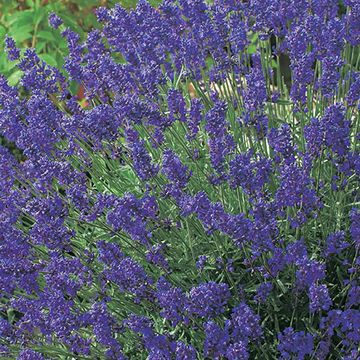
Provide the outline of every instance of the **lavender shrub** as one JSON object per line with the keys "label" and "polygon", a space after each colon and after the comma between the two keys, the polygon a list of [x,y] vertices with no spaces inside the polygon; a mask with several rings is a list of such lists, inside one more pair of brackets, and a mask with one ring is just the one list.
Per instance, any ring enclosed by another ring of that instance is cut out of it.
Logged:
{"label": "lavender shrub", "polygon": [[[67,39],[69,51],[62,72],[40,60],[33,48],[20,53],[11,37],[5,38],[7,55],[22,72],[21,84],[13,88],[0,76],[0,134],[21,152],[21,158],[0,146],[0,354],[2,359],[147,359],[151,360],[240,359],[359,359],[360,338],[360,231],[359,188],[360,10],[359,1],[344,1],[346,12],[340,10],[337,0],[260,0],[241,1],[165,0],[157,9],[140,0],[136,8],[128,11],[118,5],[112,9],[98,8],[99,29],[90,32],[85,43],[53,13],[48,22]],[[289,55],[292,81],[290,89],[284,82],[281,58]],[[85,101],[70,91],[74,83],[85,87]]]}

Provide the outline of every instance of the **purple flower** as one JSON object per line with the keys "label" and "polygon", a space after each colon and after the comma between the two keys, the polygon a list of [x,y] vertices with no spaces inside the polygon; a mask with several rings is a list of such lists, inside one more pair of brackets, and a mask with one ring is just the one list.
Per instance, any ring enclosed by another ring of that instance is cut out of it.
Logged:
{"label": "purple flower", "polygon": [[256,340],[261,338],[263,334],[263,331],[260,324],[260,319],[259,315],[255,314],[253,311],[246,303],[242,302],[236,307],[232,310],[231,319],[230,324],[231,322],[231,338],[235,340],[235,342],[240,341],[248,342],[251,340]]}
{"label": "purple flower", "polygon": [[349,6],[351,10],[348,13],[346,21],[347,21],[347,27],[346,40],[350,42],[351,45],[355,46],[359,44],[360,42],[360,34],[359,25],[358,27],[360,20],[360,8],[359,3],[355,0],[345,0],[344,2],[346,6]]}
{"label": "purple flower", "polygon": [[88,269],[84,266],[83,266],[78,258],[70,258],[70,259],[59,256],[59,254],[55,252],[51,254],[51,262],[44,268],[46,284],[49,292],[54,291],[60,291],[72,297],[75,297],[77,293],[87,282],[91,282]]}
{"label": "purple flower", "polygon": [[110,347],[106,352],[110,359],[123,359],[122,351],[121,350],[121,346],[116,340],[113,336],[114,329],[116,325],[115,319],[108,313],[106,304],[102,302],[103,303],[95,303],[90,311],[91,323],[96,338],[100,343],[106,347]]}
{"label": "purple flower", "polygon": [[297,221],[301,224],[306,221],[306,216],[320,208],[321,208],[322,204],[315,191],[310,177],[306,168],[301,168],[294,163],[290,164],[285,164],[280,167],[280,185],[275,195],[276,203],[279,208],[299,206],[303,209],[298,214]]}
{"label": "purple flower", "polygon": [[2,318],[0,318],[0,337],[4,339],[10,339],[10,338],[12,334],[13,330],[10,323],[6,320]]}
{"label": "purple flower", "polygon": [[248,360],[250,356],[249,352],[248,351],[246,343],[240,341],[230,345],[226,352],[226,358],[229,360]]}
{"label": "purple flower", "polygon": [[145,336],[151,336],[153,333],[152,324],[150,320],[146,317],[133,314],[131,314],[128,318],[123,321],[124,325],[126,326],[133,331],[137,333],[140,333]]}
{"label": "purple flower", "polygon": [[336,336],[339,336],[342,341],[343,347],[343,352],[351,353],[358,350],[358,345],[360,341],[359,333],[360,325],[360,311],[353,309],[349,309],[344,311],[338,310],[332,310],[328,312],[327,316],[322,318],[321,321],[320,328],[324,330],[329,337],[333,336],[336,332]]}
{"label": "purple flower", "polygon": [[138,133],[131,129],[126,130],[126,138],[128,142],[131,152],[131,156],[134,168],[137,174],[141,180],[145,181],[149,180],[155,176],[158,172],[158,166],[153,165],[151,157],[149,153],[146,148],[144,141],[140,140]]}
{"label": "purple flower", "polygon": [[55,29],[57,29],[63,22],[63,21],[59,16],[54,13],[50,13],[48,18],[49,24],[49,25]]}
{"label": "purple flower", "polygon": [[163,171],[170,181],[178,187],[183,189],[187,184],[191,176],[191,173],[185,165],[183,165],[179,157],[171,150],[165,150],[163,156]]}
{"label": "purple flower", "polygon": [[340,157],[344,156],[347,152],[350,145],[350,121],[345,119],[345,111],[344,107],[340,104],[336,104],[331,106],[326,109],[325,114],[322,120],[325,130],[325,144],[336,154]]}
{"label": "purple flower", "polygon": [[337,231],[339,232],[330,233],[326,240],[326,247],[324,251],[324,255],[327,257],[330,255],[336,254],[340,254],[343,250],[349,247],[349,243],[345,240],[345,232],[343,231]]}
{"label": "purple flower", "polygon": [[230,29],[229,40],[230,44],[233,54],[236,54],[244,50],[244,49],[248,44],[248,40],[246,32],[247,30],[246,26],[239,16],[235,13],[234,12],[230,18],[229,25]]}
{"label": "purple flower", "polygon": [[30,349],[25,349],[20,352],[17,358],[17,360],[44,360],[44,358],[41,353],[35,351]]}
{"label": "purple flower", "polygon": [[103,241],[97,241],[97,246],[99,254],[99,260],[105,264],[109,266],[114,265],[123,260],[125,256],[118,246],[115,244]]}
{"label": "purple flower", "polygon": [[183,122],[187,121],[186,120],[186,105],[183,97],[179,91],[178,90],[171,89],[168,93],[168,105],[170,113],[169,118],[170,118],[170,122],[174,122],[175,120],[179,120]]}
{"label": "purple flower", "polygon": [[206,123],[205,130],[212,136],[218,138],[225,137],[228,124],[226,118],[227,106],[225,102],[220,100],[216,100],[214,106],[206,113],[205,117]]}
{"label": "purple flower", "polygon": [[175,360],[196,360],[196,358],[197,358],[195,349],[190,345],[187,345],[180,341],[178,343],[177,341],[176,351],[176,355]]}
{"label": "purple flower", "polygon": [[226,103],[215,96],[214,102],[214,106],[206,113],[205,118],[206,122],[205,129],[208,133],[210,137],[209,142],[209,150],[211,162],[214,169],[220,174],[222,174],[225,157],[230,153],[234,146],[233,137],[227,132],[229,124],[226,119],[227,107]]}
{"label": "purple flower", "polygon": [[290,359],[295,358],[299,360],[304,360],[306,355],[311,355],[313,350],[314,344],[313,336],[303,331],[295,332],[293,328],[289,327],[282,332],[278,335],[279,341],[278,349],[281,355],[281,359]]}
{"label": "purple flower", "polygon": [[105,278],[109,281],[111,281],[118,286],[121,292],[128,292],[136,296],[136,300],[143,298],[152,298],[152,295],[149,286],[152,282],[151,278],[147,275],[141,265],[139,265],[136,261],[129,257],[125,257],[124,259],[117,263],[105,269],[104,274]]}
{"label": "purple flower", "polygon": [[331,341],[331,339],[328,339],[327,337],[327,339],[320,341],[317,348],[315,353],[318,359],[321,360],[326,360],[327,357],[330,351]]}
{"label": "purple flower", "polygon": [[215,359],[219,359],[224,356],[228,348],[229,340],[229,336],[228,331],[226,327],[223,329],[213,321],[210,321],[204,324],[204,330],[206,337],[204,344],[204,355],[211,358]]}
{"label": "purple flower", "polygon": [[27,204],[27,212],[35,217],[36,217],[36,222],[29,232],[31,242],[34,244],[41,244],[46,245],[49,249],[53,250],[66,247],[69,243],[71,238],[74,234],[64,223],[65,219],[68,214],[68,210],[60,197],[56,196],[54,199],[50,198],[37,199],[35,198]]}
{"label": "purple flower", "polygon": [[[52,102],[48,99],[47,95],[59,93],[59,85],[67,88],[67,84],[65,78],[58,69],[55,68],[48,65],[38,57],[34,49],[26,49],[22,58],[18,66],[24,73],[21,79],[21,83],[28,91],[32,92],[32,100],[37,102],[36,106],[31,104],[29,108],[35,107],[35,110],[42,111],[44,115],[46,112],[44,110],[46,102],[49,109],[50,105],[52,105],[52,112],[55,112],[55,109],[58,110]],[[44,126],[43,130],[49,131],[49,128]],[[40,94],[44,95],[38,97]],[[56,122],[54,118],[53,122]],[[60,123],[56,125],[60,125]]]}
{"label": "purple flower", "polygon": [[296,284],[300,289],[312,286],[316,281],[323,280],[325,277],[325,265],[320,263],[315,260],[309,260],[304,258],[298,262],[298,269],[296,272]]}
{"label": "purple flower", "polygon": [[244,106],[246,111],[250,113],[257,111],[262,109],[265,102],[267,98],[266,85],[265,79],[261,65],[260,59],[258,55],[253,57],[254,66],[251,69],[249,74],[246,75],[246,79],[247,87],[243,95],[244,97]]}
{"label": "purple flower", "polygon": [[307,259],[308,255],[307,247],[306,246],[303,238],[301,238],[301,239],[293,243],[288,244],[286,248],[286,253],[285,258],[287,263],[290,264],[300,264]]}
{"label": "purple flower", "polygon": [[156,244],[158,245],[153,245],[148,251],[146,254],[146,259],[147,261],[156,265],[160,267],[165,270],[169,270],[169,265],[164,255],[164,251],[166,247],[164,244]]}
{"label": "purple flower", "polygon": [[20,55],[20,51],[16,46],[16,44],[12,37],[6,36],[5,39],[5,49],[7,53],[8,58],[10,61],[14,61],[19,59]]}
{"label": "purple flower", "polygon": [[101,141],[105,140],[116,139],[118,133],[117,132],[121,124],[121,120],[112,107],[104,104],[105,105],[99,105],[90,110],[84,112],[83,114],[82,123],[84,130],[90,139],[98,143],[100,148]]}
{"label": "purple flower", "polygon": [[230,292],[227,284],[222,283],[218,284],[212,281],[201,284],[198,286],[191,289],[189,293],[189,302],[186,307],[186,308],[190,315],[195,316],[201,317],[210,318],[214,317],[224,312],[226,305],[230,297]]}
{"label": "purple flower", "polygon": [[157,335],[153,329],[152,323],[147,317],[132,314],[122,323],[134,332],[142,334],[142,338],[141,341],[143,345],[148,352],[149,359],[169,359],[175,354],[176,350],[176,343],[172,341],[165,335]]}
{"label": "purple flower", "polygon": [[304,130],[304,134],[306,141],[307,151],[311,157],[318,157],[321,153],[325,144],[325,130],[323,122],[320,122],[318,119],[312,118],[309,125],[305,126]]}
{"label": "purple flower", "polygon": [[346,304],[346,308],[355,307],[359,305],[360,305],[360,286],[355,284],[351,284],[351,286],[348,292],[348,296]]}
{"label": "purple flower", "polygon": [[259,303],[265,303],[273,288],[273,287],[272,283],[266,282],[264,283],[259,285],[256,291],[256,295],[254,296],[254,300]]}
{"label": "purple flower", "polygon": [[234,272],[234,260],[232,258],[228,258],[226,262],[226,271],[230,272],[230,273]]}
{"label": "purple flower", "polygon": [[332,301],[329,295],[327,286],[325,285],[320,285],[312,284],[310,287],[309,291],[310,305],[310,312],[314,312],[322,310],[329,310],[330,306],[332,305]]}
{"label": "purple flower", "polygon": [[284,124],[278,129],[271,129],[268,138],[270,146],[274,149],[277,154],[282,156],[286,160],[287,164],[293,162],[294,158],[295,148],[292,142],[291,132],[289,124]]}
{"label": "purple flower", "polygon": [[157,284],[157,290],[156,294],[159,304],[162,309],[160,312],[161,316],[170,321],[174,327],[180,322],[186,320],[184,312],[187,301],[186,296],[180,288],[174,287],[163,278],[161,277]]}
{"label": "purple flower", "polygon": [[191,100],[191,107],[188,114],[187,127],[188,125],[189,132],[187,135],[187,139],[191,141],[192,140],[194,140],[199,131],[200,121],[201,123],[202,117],[202,112],[204,107],[200,100],[195,98]]}
{"label": "purple flower", "polygon": [[197,262],[196,263],[196,268],[200,271],[202,271],[207,261],[208,257],[205,255],[200,255],[198,258]]}
{"label": "purple flower", "polygon": [[108,223],[112,226],[115,231],[123,230],[134,240],[146,244],[151,235],[151,231],[147,230],[147,219],[156,219],[157,205],[154,198],[149,197],[145,197],[141,199],[137,199],[133,194],[127,194],[116,202],[114,209],[108,213],[107,218]]}
{"label": "purple flower", "polygon": [[253,158],[252,150],[247,153],[238,155],[230,162],[230,183],[232,187],[241,186],[246,193],[252,194],[261,192],[265,184],[269,181],[270,175],[272,171],[272,165],[271,161],[267,159],[260,156],[256,159]]}

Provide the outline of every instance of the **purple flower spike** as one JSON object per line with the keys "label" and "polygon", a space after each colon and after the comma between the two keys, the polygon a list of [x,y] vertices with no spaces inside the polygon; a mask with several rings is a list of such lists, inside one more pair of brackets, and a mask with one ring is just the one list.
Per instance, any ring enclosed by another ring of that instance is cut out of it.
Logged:
{"label": "purple flower spike", "polygon": [[5,41],[5,49],[7,53],[8,58],[10,61],[14,61],[19,59],[20,55],[20,51],[16,46],[14,39],[8,36],[6,36]]}
{"label": "purple flower spike", "polygon": [[63,24],[63,20],[57,15],[55,13],[51,13],[48,18],[49,24],[49,25],[55,29],[59,28],[59,26]]}

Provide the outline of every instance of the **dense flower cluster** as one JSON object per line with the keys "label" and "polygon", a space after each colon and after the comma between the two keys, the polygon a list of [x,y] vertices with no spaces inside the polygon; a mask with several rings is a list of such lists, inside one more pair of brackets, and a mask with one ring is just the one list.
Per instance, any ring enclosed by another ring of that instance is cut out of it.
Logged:
{"label": "dense flower cluster", "polygon": [[[23,73],[18,87],[12,87],[0,76],[0,135],[17,149],[16,154],[0,145],[0,357],[23,360],[72,359],[144,359],[155,360],[238,359],[357,359],[360,342],[360,227],[359,192],[360,164],[359,144],[360,104],[360,2],[347,0],[340,7],[337,0],[256,0],[242,1],[164,0],[156,9],[143,0],[131,11],[117,5],[112,9],[98,8],[99,27],[89,33],[84,42],[53,13],[48,23],[67,40],[69,52],[62,71],[45,64],[32,48],[20,53],[13,39],[6,36],[5,47],[8,57]],[[76,84],[85,88],[85,99],[79,98]]]}

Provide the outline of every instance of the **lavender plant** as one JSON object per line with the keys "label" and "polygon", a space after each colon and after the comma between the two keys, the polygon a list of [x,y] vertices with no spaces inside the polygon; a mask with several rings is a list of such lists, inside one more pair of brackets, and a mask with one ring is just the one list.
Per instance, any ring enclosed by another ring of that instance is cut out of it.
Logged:
{"label": "lavender plant", "polygon": [[[166,0],[156,8],[141,0],[133,10],[98,8],[97,15],[101,27],[88,33],[85,43],[53,13],[49,23],[67,40],[69,53],[64,66],[67,76],[38,58],[35,50],[18,51],[10,37],[6,42],[8,56],[23,74],[18,88],[9,85],[5,77],[0,78],[0,133],[23,153],[20,159],[0,146],[0,353],[3,359],[148,359],[152,360],[239,359],[358,359],[360,342],[360,223],[359,196],[360,2],[345,0],[346,12],[340,12],[337,0],[296,1],[266,0],[234,1]],[[291,83],[286,85],[281,69],[281,58],[290,57]],[[86,91],[86,103],[71,92],[72,84],[82,85]]]}

